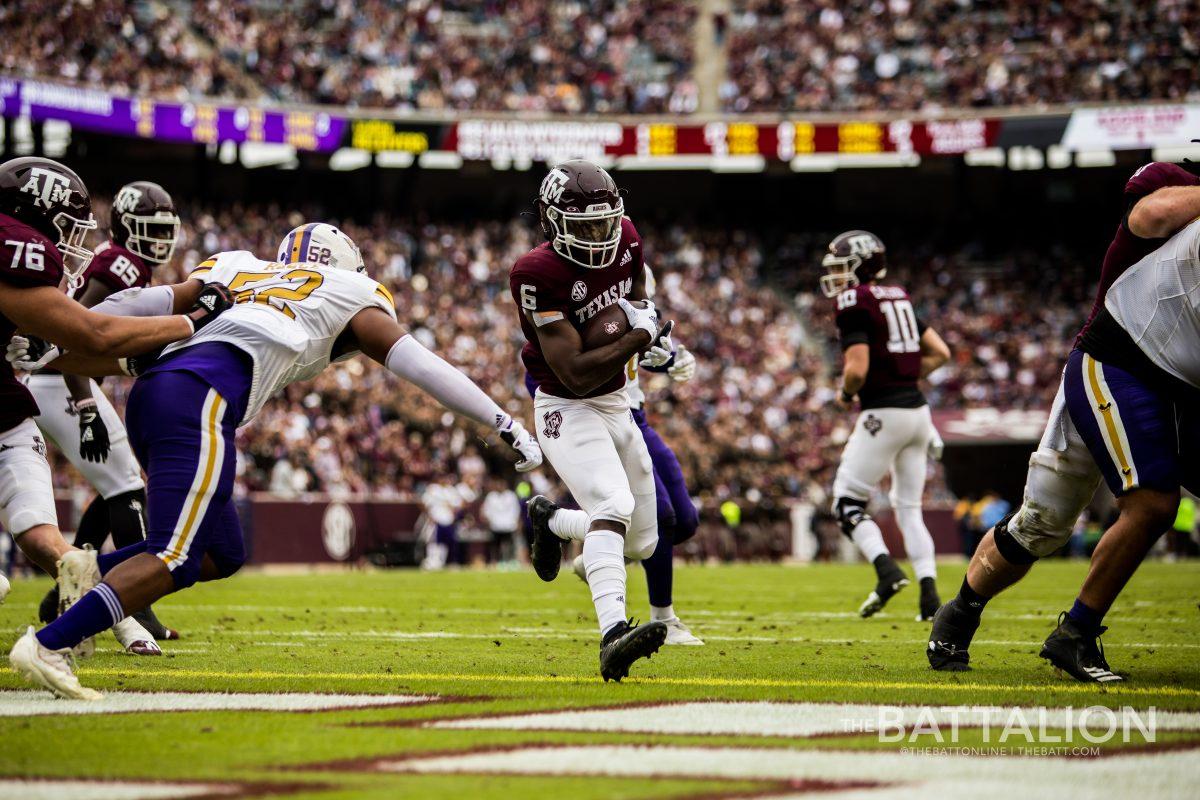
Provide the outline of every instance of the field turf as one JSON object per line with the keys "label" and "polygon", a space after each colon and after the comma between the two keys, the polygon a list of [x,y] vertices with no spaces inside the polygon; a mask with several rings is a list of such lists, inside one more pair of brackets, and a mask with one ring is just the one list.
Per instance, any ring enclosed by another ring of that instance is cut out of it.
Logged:
{"label": "field turf", "polygon": [[[1105,643],[1110,664],[1132,677],[1121,687],[1102,689],[1060,677],[1036,653],[1060,611],[1069,605],[1087,566],[1079,561],[1039,564],[1024,583],[991,603],[972,651],[976,670],[956,675],[930,672],[923,653],[929,625],[914,621],[917,593],[910,587],[876,618],[861,621],[853,614],[872,582],[871,568],[859,565],[687,567],[676,571],[676,608],[707,646],[666,648],[620,684],[600,682],[593,611],[584,587],[568,570],[548,586],[528,572],[377,572],[295,575],[250,574],[189,590],[158,605],[159,616],[186,635],[161,658],[137,658],[120,654],[110,634],[97,638],[98,654],[80,665],[81,681],[109,693],[207,692],[419,695],[436,701],[355,710],[289,711],[239,710],[25,715],[15,690],[29,688],[11,671],[0,672],[0,704],[19,707],[0,716],[0,797],[71,796],[150,796],[155,787],[179,797],[171,782],[184,782],[204,796],[540,798],[787,796],[830,789],[884,796],[893,780],[907,780],[883,757],[903,752],[936,774],[943,762],[961,770],[964,758],[899,749],[946,745],[930,735],[890,743],[859,727],[810,736],[757,727],[761,705],[721,705],[713,717],[698,706],[694,730],[655,727],[665,711],[652,703],[755,701],[878,705],[1156,708],[1158,714],[1200,711],[1200,565],[1151,563],[1143,567],[1109,616]],[[1174,759],[1143,787],[1142,798],[1193,792],[1200,765],[1199,723],[1126,742],[1104,742],[1095,770],[1119,770],[1136,757]],[[598,724],[590,730],[435,728],[432,721],[626,705],[639,733]],[[1089,759],[1052,753],[1044,758],[996,751],[994,733],[960,730],[956,744],[977,747],[983,797],[1002,786],[1008,769],[1015,789],[1051,759],[1070,766]],[[6,651],[33,617],[47,581],[17,580],[0,614],[0,646]],[[648,613],[641,570],[630,569],[630,611],[643,619]],[[434,762],[427,768],[406,758],[468,752],[486,755],[481,762]],[[945,598],[955,592],[964,567],[947,563],[938,582]],[[638,767],[647,751],[602,745],[676,746]],[[15,778],[100,780],[96,785],[15,782]],[[800,765],[789,774],[770,751],[788,751]],[[815,747],[829,760],[806,766],[799,762]],[[851,765],[858,751],[877,760]]]}

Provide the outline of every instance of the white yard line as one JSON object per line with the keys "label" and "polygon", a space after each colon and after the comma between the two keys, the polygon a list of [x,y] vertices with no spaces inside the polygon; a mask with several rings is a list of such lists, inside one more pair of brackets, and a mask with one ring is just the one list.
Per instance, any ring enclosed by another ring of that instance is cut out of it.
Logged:
{"label": "white yard line", "polygon": [[424,695],[329,694],[309,693],[133,692],[109,692],[99,701],[64,700],[56,698],[47,692],[31,690],[0,691],[0,717],[16,717],[54,715],[88,715],[114,713],[191,711],[272,711],[295,712],[405,705],[428,702],[436,698]]}
{"label": "white yard line", "polygon": [[220,784],[139,782],[133,781],[95,781],[48,779],[20,779],[0,778],[0,800],[172,800],[176,798],[205,797],[220,795],[231,795],[240,791],[240,787]]}

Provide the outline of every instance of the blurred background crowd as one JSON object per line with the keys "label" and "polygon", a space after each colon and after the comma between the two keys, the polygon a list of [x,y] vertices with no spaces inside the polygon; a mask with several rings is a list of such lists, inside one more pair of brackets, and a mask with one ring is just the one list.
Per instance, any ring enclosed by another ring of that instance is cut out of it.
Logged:
{"label": "blurred background crowd", "polygon": [[1058,0],[1054,2],[995,0],[710,0],[706,25],[697,26],[699,0],[557,0],[413,0],[401,4],[380,0],[251,0],[247,2],[160,0],[13,0],[0,6],[0,28],[6,44],[0,60],[4,72],[68,79],[105,88],[175,96],[218,96],[398,109],[610,113],[690,113],[700,108],[702,94],[714,98],[709,112],[901,110],[1194,98],[1200,78],[1200,6],[1189,0]]}

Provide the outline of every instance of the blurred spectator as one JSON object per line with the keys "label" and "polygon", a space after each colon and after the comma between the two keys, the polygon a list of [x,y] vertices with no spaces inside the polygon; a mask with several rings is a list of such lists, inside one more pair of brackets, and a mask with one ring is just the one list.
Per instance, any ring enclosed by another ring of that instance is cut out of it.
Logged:
{"label": "blurred spectator", "polygon": [[516,493],[501,478],[493,478],[480,510],[480,515],[491,534],[491,562],[503,566],[515,567],[517,563],[515,535],[520,525],[522,512],[521,505]]}

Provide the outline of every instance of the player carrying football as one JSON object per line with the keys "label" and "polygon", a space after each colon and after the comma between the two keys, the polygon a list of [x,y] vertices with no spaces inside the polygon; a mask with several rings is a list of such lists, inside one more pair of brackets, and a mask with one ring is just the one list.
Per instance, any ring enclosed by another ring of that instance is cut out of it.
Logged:
{"label": "player carrying football", "polygon": [[[670,335],[671,322],[663,326],[647,297],[641,240],[631,221],[625,217],[623,201],[615,182],[605,170],[585,160],[570,160],[551,169],[542,182],[535,202],[546,241],[517,260],[510,273],[510,285],[526,340],[521,358],[537,386],[534,403],[537,435],[545,455],[589,519],[583,529],[554,532],[548,523],[534,525],[530,557],[540,578],[551,582],[560,569],[564,539],[582,540],[584,567],[599,621],[601,674],[605,680],[625,678],[632,663],[659,650],[668,628],[661,620],[638,626],[626,621],[626,557],[639,561],[652,555],[658,542],[655,482],[651,458],[624,391],[626,363],[637,354],[654,348],[651,363],[658,367],[670,359],[669,348],[651,347]],[[610,343],[584,351],[582,333],[597,314],[615,303],[623,310],[629,328]]]}
{"label": "player carrying football", "polygon": [[[50,367],[30,376],[27,384],[41,411],[35,420],[42,433],[55,444],[98,494],[78,522],[74,543],[78,548],[87,545],[99,550],[111,531],[114,546],[118,549],[141,541],[145,527],[145,486],[123,422],[94,379],[62,374]],[[153,267],[170,261],[181,225],[170,195],[158,184],[138,180],[120,188],[111,206],[110,239],[99,246],[84,275],[82,284],[70,293],[83,307],[92,308],[116,291],[149,286]],[[139,622],[113,628],[126,651],[138,655],[160,655],[155,639],[177,638],[178,634],[162,626],[149,607],[133,616]],[[55,585],[42,602],[39,614],[43,622],[51,622],[58,614],[58,591]]]}
{"label": "player carrying football", "polygon": [[[235,431],[254,417],[268,399],[293,382],[314,378],[331,363],[362,353],[428,392],[451,410],[492,429],[519,454],[518,470],[531,470],[541,463],[540,448],[527,432],[461,372],[425,348],[398,324],[391,293],[367,276],[359,248],[340,230],[320,222],[295,228],[281,243],[276,262],[260,260],[247,251],[222,252],[201,263],[184,283],[118,293],[97,308],[144,316],[189,301],[214,282],[225,282],[237,296],[224,324],[211,325],[184,346],[169,346],[152,363],[125,365],[139,376],[128,401],[127,418],[134,449],[149,478],[149,522],[146,540],[106,555],[80,550],[68,556],[94,588],[57,620],[35,634],[32,628],[15,644],[10,659],[24,676],[62,696],[93,700],[99,694],[81,686],[61,654],[81,640],[107,628],[126,613],[200,581],[222,579],[235,573],[246,559],[240,525],[232,500],[235,471]],[[82,374],[113,374],[119,365],[92,359],[71,359],[68,354],[59,368]]]}
{"label": "player carrying football", "polygon": [[940,603],[937,592],[934,546],[921,511],[928,455],[940,456],[941,442],[917,382],[949,360],[949,349],[936,331],[918,320],[904,288],[879,284],[887,273],[886,250],[879,238],[863,230],[842,233],[831,242],[822,263],[827,272],[819,279],[824,296],[836,299],[836,321],[843,351],[843,373],[839,404],[849,407],[857,395],[861,409],[843,453],[833,487],[833,510],[844,532],[876,569],[878,583],[858,610],[862,618],[873,616],[910,581],[890,555],[879,528],[865,510],[872,491],[887,472],[891,473],[890,499],[907,555],[920,582],[919,619],[932,619]]}
{"label": "player carrying football", "polygon": [[1062,548],[1102,478],[1117,497],[1119,519],[1103,534],[1073,608],[1060,615],[1058,627],[1046,640],[1039,655],[1080,681],[1108,683],[1124,679],[1111,669],[1099,645],[1103,618],[1154,542],[1174,521],[1182,486],[1200,492],[1194,453],[1200,448],[1200,428],[1194,408],[1200,399],[1200,331],[1197,327],[1200,232],[1200,180],[1178,165],[1156,162],[1140,168],[1125,185],[1126,211],[1106,252],[1094,307],[1070,354],[1042,441],[1030,460],[1022,506],[985,535],[971,561],[958,595],[938,611],[925,654],[934,670],[969,670],[969,647],[987,601],[1025,576],[1035,561]]}
{"label": "player carrying football", "polygon": [[[65,275],[69,286],[78,286],[94,254],[84,246],[87,233],[96,228],[87,187],[72,170],[53,160],[37,157],[17,158],[0,165],[0,340],[7,341],[16,329],[52,341],[83,356],[127,356],[159,348],[188,337],[206,325],[227,307],[223,286],[199,293],[174,316],[165,308],[164,315],[146,319],[122,319],[88,311],[58,288]],[[46,446],[32,419],[40,412],[29,390],[18,381],[8,360],[0,365],[0,525],[12,534],[25,555],[49,574],[59,577],[62,604],[72,603],[81,592],[78,583],[61,566],[72,552],[58,529]],[[49,656],[57,664],[67,664],[65,651]]]}

